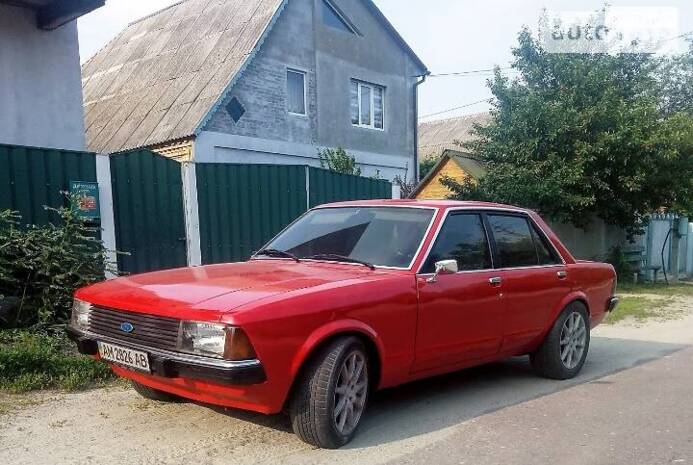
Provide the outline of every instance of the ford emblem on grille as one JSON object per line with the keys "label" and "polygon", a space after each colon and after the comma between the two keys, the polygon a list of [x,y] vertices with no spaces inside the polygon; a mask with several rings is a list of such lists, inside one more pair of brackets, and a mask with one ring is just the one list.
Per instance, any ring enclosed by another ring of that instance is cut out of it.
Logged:
{"label": "ford emblem on grille", "polygon": [[121,322],[120,328],[122,331],[126,333],[130,333],[134,330],[134,326],[129,322],[123,322],[122,324]]}

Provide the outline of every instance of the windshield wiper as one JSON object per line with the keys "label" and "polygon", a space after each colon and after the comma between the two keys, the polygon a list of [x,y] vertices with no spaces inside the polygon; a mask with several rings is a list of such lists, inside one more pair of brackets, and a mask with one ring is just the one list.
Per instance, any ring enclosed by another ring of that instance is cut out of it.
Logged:
{"label": "windshield wiper", "polygon": [[270,256],[268,257],[288,258],[293,260],[298,263],[300,263],[300,259],[295,255],[288,252],[270,248],[268,249],[263,249],[255,253],[256,256],[261,255]]}
{"label": "windshield wiper", "polygon": [[318,254],[303,258],[307,259],[312,259],[330,261],[339,261],[349,263],[361,264],[367,267],[372,270],[377,269],[374,265],[368,262],[361,260],[341,255],[335,254]]}

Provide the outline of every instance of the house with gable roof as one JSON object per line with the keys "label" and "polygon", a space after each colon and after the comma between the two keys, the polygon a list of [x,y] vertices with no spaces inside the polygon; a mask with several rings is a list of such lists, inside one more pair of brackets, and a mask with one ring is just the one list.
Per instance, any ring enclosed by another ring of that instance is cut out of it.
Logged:
{"label": "house with gable roof", "polygon": [[92,151],[112,153],[145,147],[180,161],[229,163],[296,164],[319,166],[318,149],[342,147],[355,156],[365,176],[378,173],[385,178],[416,175],[417,87],[429,71],[371,0],[185,0],[131,24],[82,66],[87,147]]}

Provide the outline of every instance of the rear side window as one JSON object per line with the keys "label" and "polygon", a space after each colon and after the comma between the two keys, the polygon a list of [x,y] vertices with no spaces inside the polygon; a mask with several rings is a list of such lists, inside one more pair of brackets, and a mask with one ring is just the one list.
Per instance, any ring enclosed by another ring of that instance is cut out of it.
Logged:
{"label": "rear side window", "polygon": [[552,250],[547,243],[546,239],[538,232],[536,227],[531,227],[532,236],[534,241],[537,253],[538,261],[539,265],[546,265],[557,264],[561,262],[556,255]]}
{"label": "rear side window", "polygon": [[499,262],[498,266],[503,268],[529,266],[536,266],[538,263],[537,252],[534,243],[530,226],[526,218],[515,216],[493,215],[488,215],[488,219],[495,241]]}
{"label": "rear side window", "polygon": [[456,260],[460,271],[491,269],[491,260],[489,248],[485,231],[480,215],[476,214],[451,214],[445,221],[428,258],[422,270],[423,273],[433,273],[435,269],[435,263],[442,260]]}

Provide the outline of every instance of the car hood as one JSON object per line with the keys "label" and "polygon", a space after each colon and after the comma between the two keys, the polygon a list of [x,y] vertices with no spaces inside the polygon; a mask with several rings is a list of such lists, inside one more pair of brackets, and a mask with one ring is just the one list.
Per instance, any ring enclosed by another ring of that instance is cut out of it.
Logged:
{"label": "car hood", "polygon": [[366,279],[389,272],[381,270],[374,271],[362,266],[316,262],[295,262],[287,260],[263,259],[240,263],[177,269],[136,275],[111,280],[78,290],[76,297],[99,306],[174,317],[178,311],[186,310],[186,318],[199,318],[209,319],[209,311],[225,312],[254,301],[297,290],[353,279]]}

